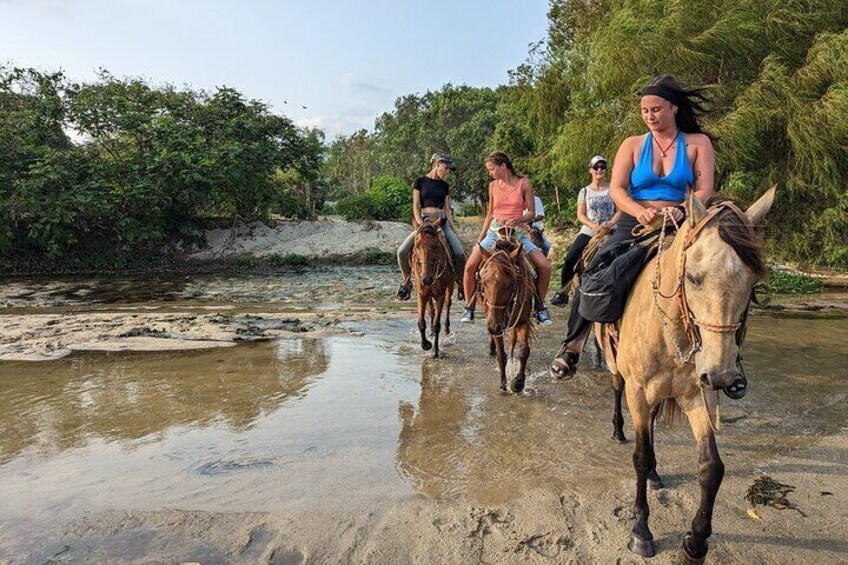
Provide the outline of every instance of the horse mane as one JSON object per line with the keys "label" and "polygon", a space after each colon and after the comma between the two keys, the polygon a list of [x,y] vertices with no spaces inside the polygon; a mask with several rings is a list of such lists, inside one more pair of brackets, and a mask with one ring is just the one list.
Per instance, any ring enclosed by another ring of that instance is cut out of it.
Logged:
{"label": "horse mane", "polygon": [[[751,269],[758,278],[764,278],[768,271],[763,254],[763,244],[731,209],[724,209],[718,216],[718,232],[721,239],[732,247],[744,264]],[[712,195],[705,204],[707,208],[725,202],[736,203],[731,199],[716,195]]]}

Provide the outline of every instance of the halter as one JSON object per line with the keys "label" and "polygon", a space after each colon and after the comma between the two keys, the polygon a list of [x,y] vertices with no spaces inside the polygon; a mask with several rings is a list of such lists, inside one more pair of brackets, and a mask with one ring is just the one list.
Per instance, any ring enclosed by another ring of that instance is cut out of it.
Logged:
{"label": "halter", "polygon": [[[480,299],[486,307],[495,310],[505,310],[506,322],[502,335],[516,327],[520,321],[524,313],[526,302],[526,285],[518,285],[524,273],[521,268],[516,265],[507,251],[502,249],[498,249],[487,258],[481,266],[477,273],[477,293]],[[480,274],[490,262],[500,255],[504,255],[509,266],[512,270],[512,277],[510,282],[509,291],[510,298],[507,304],[495,304],[489,301],[483,292],[480,279]],[[516,307],[520,302],[520,306],[516,313]],[[520,292],[521,288],[525,288],[525,292]],[[511,231],[511,227],[506,229]]]}
{"label": "halter", "polygon": [[[424,227],[429,225],[435,229],[437,238],[444,253],[435,258],[436,264],[434,268],[436,272],[433,278],[434,281],[439,280],[449,267],[452,272],[454,268],[450,252],[448,251],[446,243],[440,235],[441,229],[436,223],[425,220],[415,231],[414,241],[417,243],[418,237]],[[416,266],[418,261],[413,261],[413,270],[416,271],[416,278],[419,274]],[[413,249],[415,257],[419,256],[418,248],[416,244]]]}
{"label": "halter", "polygon": [[[661,272],[660,265],[663,252],[663,245],[669,220],[678,230],[680,225],[671,217],[663,213],[663,222],[658,241],[658,250],[652,282],[652,287],[655,306],[660,314],[665,334],[672,343],[678,356],[683,363],[689,363],[694,353],[701,350],[702,343],[699,328],[716,333],[724,333],[737,332],[743,325],[747,309],[741,321],[733,324],[715,324],[696,319],[686,299],[684,279],[686,272],[687,249],[694,243],[701,231],[717,217],[723,210],[728,209],[737,215],[753,236],[754,228],[747,216],[733,202],[725,201],[710,208],[707,213],[686,235],[678,256],[677,267],[678,275],[675,288],[670,294],[665,294],[660,290],[661,282]],[[680,315],[690,347],[689,351],[684,355],[676,338],[670,331],[669,323],[671,319],[659,304],[659,297],[667,299],[677,299],[681,314]]]}

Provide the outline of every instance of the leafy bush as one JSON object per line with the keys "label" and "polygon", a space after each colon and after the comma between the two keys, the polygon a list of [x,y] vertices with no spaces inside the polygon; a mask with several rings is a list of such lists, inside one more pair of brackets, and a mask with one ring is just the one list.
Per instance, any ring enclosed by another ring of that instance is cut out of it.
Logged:
{"label": "leafy bush", "polygon": [[818,293],[824,291],[824,284],[822,280],[798,273],[793,273],[782,271],[771,270],[768,283],[768,290],[775,293],[794,294]]}
{"label": "leafy bush", "polygon": [[475,202],[462,202],[458,209],[458,216],[476,216],[481,214],[481,210]]}
{"label": "leafy bush", "polygon": [[412,217],[412,197],[410,188],[397,177],[383,176],[374,179],[371,188],[362,194],[349,196],[338,201],[335,210],[347,220],[389,220],[410,222]]}

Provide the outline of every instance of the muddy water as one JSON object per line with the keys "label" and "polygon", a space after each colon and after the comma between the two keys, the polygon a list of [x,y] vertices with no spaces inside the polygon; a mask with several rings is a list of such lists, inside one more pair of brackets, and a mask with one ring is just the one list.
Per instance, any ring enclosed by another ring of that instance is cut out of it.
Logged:
{"label": "muddy water", "polygon": [[[181,510],[286,513],[384,508],[414,497],[446,501],[463,500],[473,505],[497,505],[523,496],[543,484],[553,489],[604,489],[631,477],[630,446],[618,446],[607,439],[610,434],[611,401],[607,377],[587,364],[575,379],[567,382],[554,382],[543,370],[565,321],[543,330],[529,361],[532,373],[525,395],[500,395],[492,360],[485,355],[483,325],[457,327],[445,345],[446,359],[432,360],[421,354],[410,316],[347,324],[349,335],[320,338],[300,337],[203,352],[78,354],[49,363],[0,363],[0,557],[36,555],[81,517],[107,511]],[[826,435],[845,431],[847,320],[753,317],[745,356],[751,386],[747,398],[723,404],[722,453],[730,473],[750,470],[780,454],[802,449]],[[667,478],[672,485],[690,481],[696,456],[686,426],[659,431],[660,471],[664,466],[675,469]],[[253,286],[223,280],[209,287],[192,301],[188,285],[168,296],[188,308],[211,302],[209,288],[241,288],[243,303],[222,289],[223,303],[237,310],[262,302],[281,283],[256,280]],[[98,298],[98,293],[40,291],[38,308],[102,308],[108,300],[113,308],[143,302],[129,292],[122,299]],[[371,281],[372,293],[390,294],[394,282],[390,270],[365,271],[356,283]],[[321,302],[320,292],[290,290],[292,296],[313,296],[318,302],[313,306],[330,309],[347,299],[331,294]],[[24,297],[6,307],[33,308]],[[325,290],[340,283],[336,275],[326,277]],[[161,298],[148,307],[162,307]]]}

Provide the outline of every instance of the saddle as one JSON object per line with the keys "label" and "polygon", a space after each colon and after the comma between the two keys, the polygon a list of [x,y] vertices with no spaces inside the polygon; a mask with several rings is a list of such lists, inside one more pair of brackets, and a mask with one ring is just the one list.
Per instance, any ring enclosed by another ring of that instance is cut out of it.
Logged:
{"label": "saddle", "polygon": [[[517,246],[521,245],[520,241],[515,236],[516,228],[512,228],[505,226],[500,226],[496,232],[500,241],[496,245],[496,250],[500,242],[506,242],[513,246]],[[522,249],[521,257],[522,259],[522,266],[524,270],[532,280],[536,280],[537,274],[534,266],[527,256],[527,252]]]}

